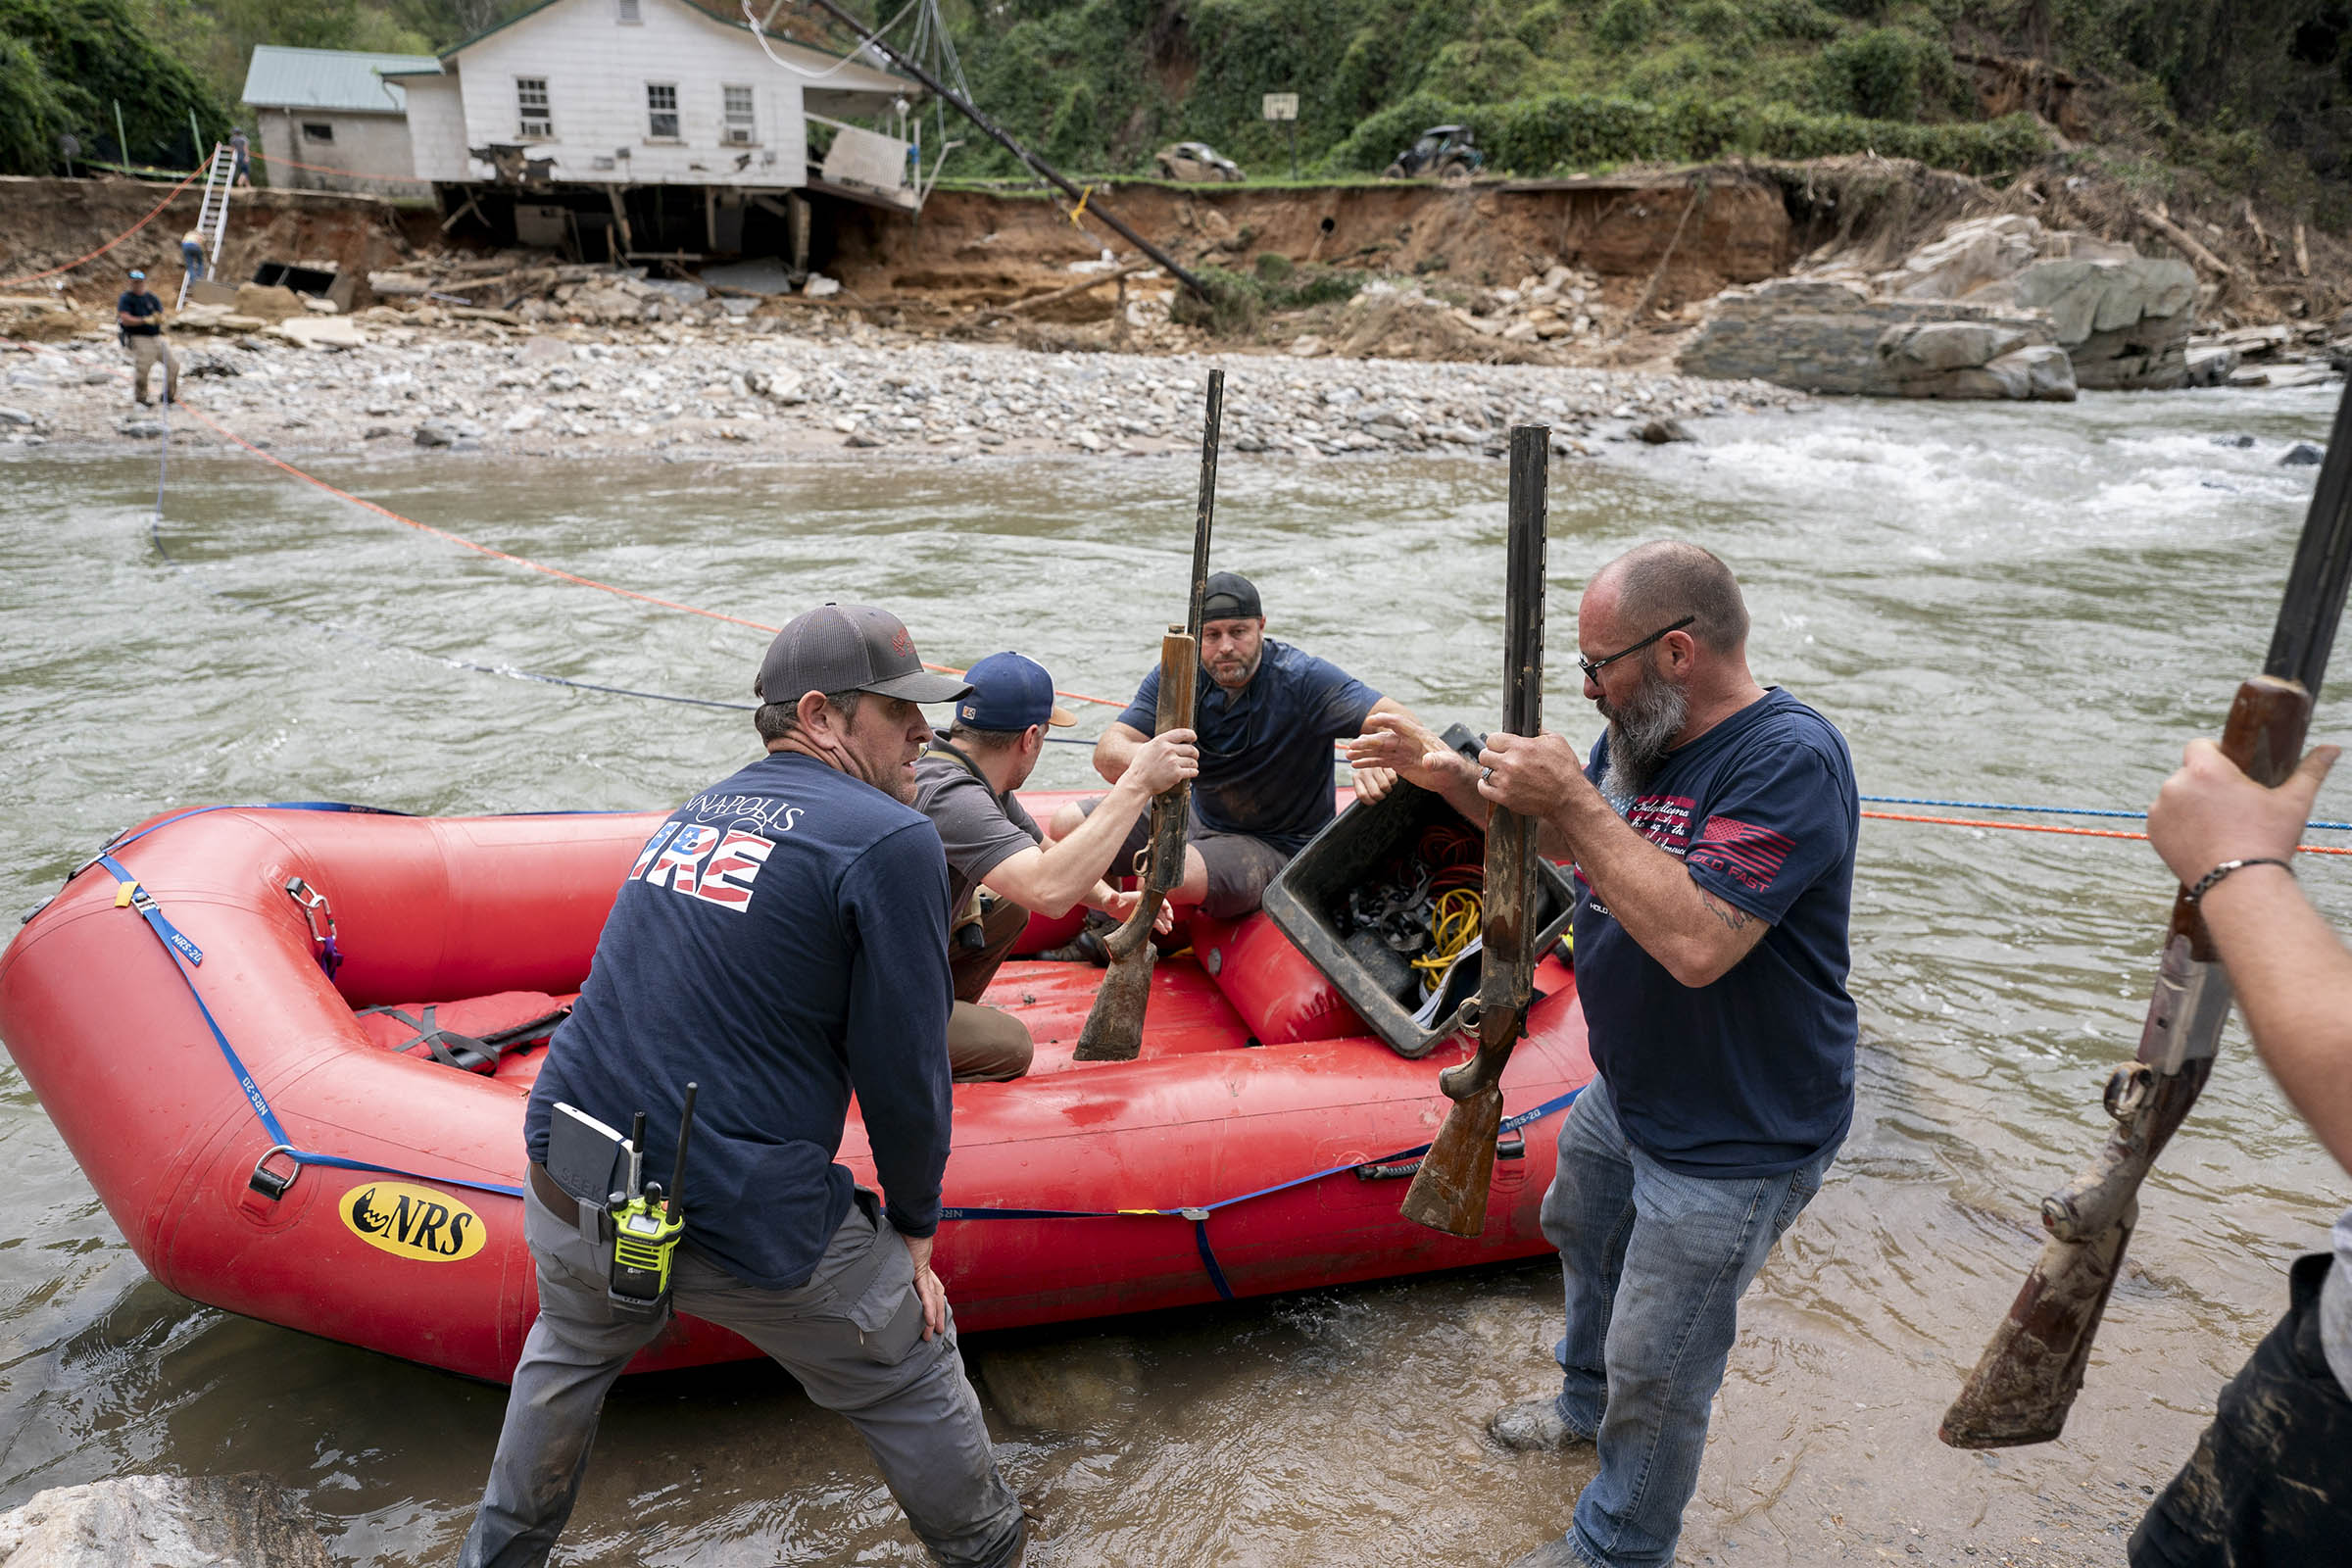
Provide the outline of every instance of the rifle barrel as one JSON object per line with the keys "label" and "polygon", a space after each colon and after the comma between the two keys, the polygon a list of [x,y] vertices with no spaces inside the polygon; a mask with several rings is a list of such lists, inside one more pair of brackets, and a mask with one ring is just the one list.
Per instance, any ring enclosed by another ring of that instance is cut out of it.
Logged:
{"label": "rifle barrel", "polygon": [[1197,643],[1202,631],[1210,544],[1213,522],[1225,371],[1211,368],[1208,375],[1200,471],[1198,490],[1197,513],[1187,629]]}
{"label": "rifle barrel", "polygon": [[2299,541],[2263,672],[2300,682],[2316,704],[2352,578],[2352,381],[2348,381],[2334,419],[2325,461]]}

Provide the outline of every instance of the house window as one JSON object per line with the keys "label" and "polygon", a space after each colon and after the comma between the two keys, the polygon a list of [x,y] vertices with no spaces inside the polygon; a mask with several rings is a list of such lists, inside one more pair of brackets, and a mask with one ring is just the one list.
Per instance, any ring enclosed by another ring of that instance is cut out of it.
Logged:
{"label": "house window", "polygon": [[544,138],[552,136],[552,118],[547,80],[543,78],[516,77],[518,117],[518,135],[525,138]]}
{"label": "house window", "polygon": [[301,123],[304,141],[325,144],[330,144],[334,141],[333,128],[331,122],[306,122]]}
{"label": "house window", "polygon": [[649,138],[657,140],[677,140],[681,138],[676,84],[648,83]]}
{"label": "house window", "polygon": [[736,145],[753,145],[757,139],[753,87],[746,85],[724,85],[722,89],[723,126],[725,142]]}
{"label": "house window", "polygon": [[616,21],[623,24],[640,24],[642,21],[640,6],[640,0],[616,0]]}

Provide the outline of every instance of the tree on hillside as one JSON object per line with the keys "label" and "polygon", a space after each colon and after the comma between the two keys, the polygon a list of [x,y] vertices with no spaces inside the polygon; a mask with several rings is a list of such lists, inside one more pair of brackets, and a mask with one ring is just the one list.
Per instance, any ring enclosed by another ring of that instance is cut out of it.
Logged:
{"label": "tree on hillside", "polygon": [[[134,163],[187,160],[191,113],[207,145],[227,133],[228,118],[220,101],[125,0],[0,0],[0,170],[21,174],[59,172],[58,138],[72,132],[88,153],[111,154]],[[119,105],[127,148],[119,145],[114,113]]]}

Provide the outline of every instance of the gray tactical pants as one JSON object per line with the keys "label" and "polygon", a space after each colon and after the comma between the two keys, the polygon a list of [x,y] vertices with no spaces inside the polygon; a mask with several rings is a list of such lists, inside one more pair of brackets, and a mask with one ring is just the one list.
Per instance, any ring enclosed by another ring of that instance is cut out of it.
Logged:
{"label": "gray tactical pants", "polygon": [[[925,1342],[909,1255],[870,1195],[861,1191],[807,1285],[787,1292],[748,1285],[680,1247],[673,1265],[672,1308],[743,1335],[791,1372],[816,1403],[844,1414],[856,1425],[918,1538],[942,1568],[1006,1568],[1021,1558],[1025,1534],[1020,1506],[996,1467],[977,1397],[964,1374],[953,1327]],[[482,1503],[459,1558],[460,1568],[534,1568],[545,1563],[576,1500],[604,1396],[627,1362],[666,1325],[615,1317],[607,1300],[610,1246],[595,1247],[525,1189],[525,1233],[536,1266],[541,1312],[526,1338]]]}

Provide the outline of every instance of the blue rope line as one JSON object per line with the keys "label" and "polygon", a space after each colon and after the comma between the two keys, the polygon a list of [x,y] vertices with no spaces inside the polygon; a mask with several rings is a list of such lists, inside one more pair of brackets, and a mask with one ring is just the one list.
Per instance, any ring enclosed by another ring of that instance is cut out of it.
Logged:
{"label": "blue rope line", "polygon": [[[2142,811],[2108,808],[2080,808],[1938,799],[1860,795],[1860,802],[1875,804],[1897,804],[1954,808],[2145,820],[2146,813]],[[2352,830],[2352,821],[2312,820],[2304,825],[2309,829]]]}
{"label": "blue rope line", "polygon": [[[1369,1160],[1338,1164],[1260,1189],[1196,1205],[1085,1210],[1039,1208],[1002,1208],[979,1205],[952,1205],[941,1208],[941,1220],[1019,1220],[1163,1217],[1181,1218],[1200,1223],[1218,1209],[1276,1194],[1358,1168],[1362,1164],[1390,1164],[1425,1155],[1432,1146],[1428,1143]],[[1581,1087],[1501,1120],[1496,1136],[1517,1130],[1568,1107],[1581,1092]]]}
{"label": "blue rope line", "polygon": [[[1386,1165],[1425,1155],[1433,1146],[1426,1144],[1367,1161],[1340,1164],[1265,1188],[1195,1206],[1103,1210],[1021,1209],[981,1206],[944,1206],[939,1213],[942,1220],[1029,1220],[1144,1217],[1177,1217],[1193,1223],[1197,1249],[1205,1273],[1220,1298],[1227,1301],[1238,1299],[1214,1252],[1207,1231],[1208,1218],[1218,1209],[1279,1193],[1358,1168],[1359,1164]],[[1581,1092],[1581,1087],[1500,1121],[1496,1136],[1517,1130],[1569,1106]]]}

